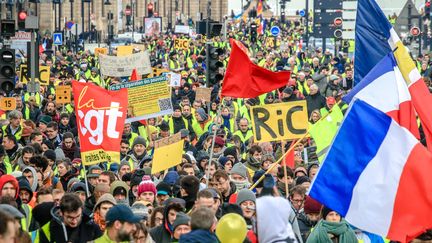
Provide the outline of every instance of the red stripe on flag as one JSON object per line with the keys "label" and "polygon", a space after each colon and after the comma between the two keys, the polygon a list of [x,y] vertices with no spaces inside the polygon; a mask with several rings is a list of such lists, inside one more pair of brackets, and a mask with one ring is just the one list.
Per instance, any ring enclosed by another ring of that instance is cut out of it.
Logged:
{"label": "red stripe on flag", "polygon": [[416,82],[410,85],[409,90],[414,107],[420,119],[425,136],[428,147],[428,150],[432,152],[432,96],[422,78]]}
{"label": "red stripe on flag", "polygon": [[[432,190],[432,177],[429,175],[432,170],[432,155],[422,144],[417,144],[412,150],[405,165],[399,180],[399,186],[396,195],[394,205],[392,221],[388,233],[388,239],[404,242],[408,242],[432,227],[432,196],[430,193]],[[393,180],[398,178],[387,178]]]}
{"label": "red stripe on flag", "polygon": [[398,124],[407,129],[418,139],[420,138],[419,130],[417,125],[415,111],[411,101],[406,101],[399,104],[399,110],[396,110],[385,113],[395,120]]}

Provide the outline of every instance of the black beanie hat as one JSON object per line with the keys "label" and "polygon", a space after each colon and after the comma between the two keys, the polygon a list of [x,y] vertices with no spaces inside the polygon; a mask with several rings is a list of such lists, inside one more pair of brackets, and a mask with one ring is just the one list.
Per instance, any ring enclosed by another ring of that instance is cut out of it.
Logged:
{"label": "black beanie hat", "polygon": [[326,217],[330,212],[335,211],[323,205],[321,211],[321,215],[323,220],[325,220]]}

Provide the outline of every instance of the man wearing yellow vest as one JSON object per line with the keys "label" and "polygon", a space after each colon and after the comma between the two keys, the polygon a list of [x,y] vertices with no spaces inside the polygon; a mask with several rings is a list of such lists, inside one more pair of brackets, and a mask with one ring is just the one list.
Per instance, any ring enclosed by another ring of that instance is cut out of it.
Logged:
{"label": "man wearing yellow vest", "polygon": [[17,110],[12,110],[8,115],[9,125],[6,125],[2,127],[3,132],[3,136],[12,135],[14,135],[17,141],[19,141],[21,138],[22,131],[22,127],[20,123],[22,118],[22,114],[21,112]]}
{"label": "man wearing yellow vest", "polygon": [[199,137],[203,134],[208,131],[209,127],[212,122],[211,120],[203,108],[197,108],[195,114],[195,118],[193,122],[192,127],[197,137]]}
{"label": "man wearing yellow vest", "polygon": [[83,204],[80,198],[75,194],[71,193],[67,193],[61,198],[59,206],[60,207],[54,208],[53,217],[50,221],[41,227],[37,232],[35,238],[34,243],[67,242],[87,242],[99,238],[102,234],[102,233],[98,225],[91,220],[91,217],[83,213]]}

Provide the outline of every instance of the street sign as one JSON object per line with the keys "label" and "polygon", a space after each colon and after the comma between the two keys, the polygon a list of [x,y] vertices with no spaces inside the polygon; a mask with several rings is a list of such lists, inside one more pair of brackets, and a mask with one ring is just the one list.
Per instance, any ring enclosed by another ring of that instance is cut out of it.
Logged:
{"label": "street sign", "polygon": [[53,33],[53,44],[56,45],[62,45],[63,43],[63,34],[59,32],[55,32],[57,33]]}
{"label": "street sign", "polygon": [[342,25],[343,21],[342,18],[338,17],[339,18],[335,18],[333,24],[334,22],[334,25],[338,27]]}
{"label": "street sign", "polygon": [[70,21],[66,22],[66,28],[69,30],[71,30],[74,25],[74,22],[73,21]]}
{"label": "street sign", "polygon": [[302,18],[303,17],[307,14],[306,13],[304,9],[300,9],[302,10],[299,10],[299,14]]}
{"label": "street sign", "polygon": [[280,32],[280,28],[277,26],[273,26],[270,31],[272,32],[270,33],[274,36],[278,36]]}
{"label": "street sign", "polygon": [[411,35],[414,36],[419,36],[421,32],[419,28],[415,26],[411,28],[410,31]]}

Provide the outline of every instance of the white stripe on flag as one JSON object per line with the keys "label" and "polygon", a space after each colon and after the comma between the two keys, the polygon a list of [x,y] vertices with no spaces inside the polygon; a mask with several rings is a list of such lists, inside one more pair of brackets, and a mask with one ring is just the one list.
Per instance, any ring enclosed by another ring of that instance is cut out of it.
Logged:
{"label": "white stripe on flag", "polygon": [[386,135],[375,157],[369,163],[360,176],[354,188],[350,206],[346,216],[346,220],[360,229],[383,236],[387,235],[392,220],[394,204],[398,188],[399,182],[404,166],[413,147],[417,144],[417,140],[404,128],[402,128],[393,120]]}

